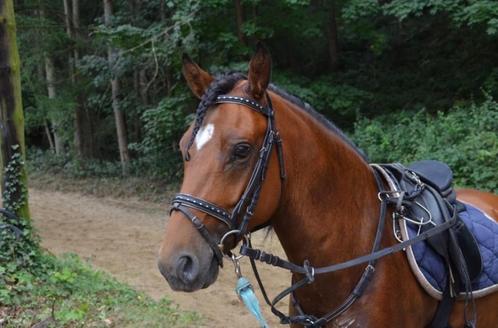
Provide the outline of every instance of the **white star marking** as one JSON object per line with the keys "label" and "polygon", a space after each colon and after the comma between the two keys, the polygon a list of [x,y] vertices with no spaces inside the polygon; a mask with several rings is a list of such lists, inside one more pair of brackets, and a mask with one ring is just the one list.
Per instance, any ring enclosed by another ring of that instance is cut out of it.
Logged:
{"label": "white star marking", "polygon": [[215,128],[213,124],[210,123],[200,129],[197,134],[195,138],[196,149],[199,150],[211,139],[214,133]]}

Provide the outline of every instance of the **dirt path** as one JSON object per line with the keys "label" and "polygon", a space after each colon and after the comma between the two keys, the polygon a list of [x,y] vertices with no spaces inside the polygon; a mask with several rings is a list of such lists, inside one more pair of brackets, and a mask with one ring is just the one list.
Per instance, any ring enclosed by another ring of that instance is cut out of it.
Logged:
{"label": "dirt path", "polygon": [[[68,252],[76,253],[97,267],[110,273],[120,280],[124,281],[157,299],[166,296],[177,304],[180,309],[195,311],[203,316],[203,327],[257,327],[256,321],[250,316],[238,300],[234,292],[235,278],[232,268],[228,265],[221,271],[216,283],[211,287],[192,294],[173,292],[158,271],[156,267],[156,254],[165,224],[167,204],[158,204],[132,200],[122,200],[85,196],[74,193],[65,193],[30,189],[30,204],[34,224],[42,240],[42,245],[57,255]],[[289,285],[289,276],[285,272],[265,266],[261,266],[261,274],[271,296]],[[262,235],[254,235],[254,245],[282,254],[278,241],[275,236],[271,236],[264,242]],[[267,319],[272,327],[277,326],[277,322],[266,305],[262,304]],[[244,261],[242,271],[254,284],[256,283],[249,266],[248,261]],[[260,302],[264,302],[258,290]]]}

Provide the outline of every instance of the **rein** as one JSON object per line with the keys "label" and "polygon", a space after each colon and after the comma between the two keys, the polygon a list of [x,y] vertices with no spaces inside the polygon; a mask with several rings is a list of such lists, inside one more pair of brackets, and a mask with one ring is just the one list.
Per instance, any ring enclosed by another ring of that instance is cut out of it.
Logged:
{"label": "rein", "polygon": [[[238,275],[239,259],[246,255],[250,260],[253,271],[266,302],[271,308],[272,312],[280,318],[281,323],[286,324],[296,323],[309,327],[320,327],[333,320],[345,312],[364,292],[372,278],[375,271],[375,266],[378,259],[400,251],[416,243],[420,242],[451,228],[457,223],[457,211],[453,211],[452,218],[442,224],[425,231],[411,239],[386,248],[380,249],[385,223],[388,205],[397,203],[399,199],[399,193],[385,190],[381,174],[376,166],[372,167],[378,190],[378,197],[380,201],[379,220],[373,245],[370,253],[344,262],[322,267],[314,268],[307,259],[300,265],[284,260],[276,256],[252,247],[247,228],[250,220],[254,214],[265,177],[271,152],[275,143],[279,162],[281,181],[286,178],[281,138],[275,126],[274,113],[270,98],[266,95],[268,107],[263,106],[249,99],[235,96],[222,95],[217,97],[215,104],[226,103],[241,104],[267,117],[267,126],[262,146],[259,151],[259,156],[248,183],[241,197],[231,212],[212,203],[188,194],[180,193],[175,196],[172,202],[171,212],[178,211],[182,213],[185,218],[189,219],[209,245],[220,266],[223,266],[224,240],[231,235],[243,239],[239,257],[230,254]],[[356,266],[366,264],[365,268],[358,282],[348,297],[336,308],[321,317],[305,314],[294,296],[294,291],[313,282],[316,275],[335,272]],[[256,260],[305,276],[303,278],[280,293],[271,302],[267,294],[256,266]],[[211,234],[201,220],[192,213],[192,209],[200,211],[218,220],[227,226],[228,230],[219,241]],[[277,309],[276,305],[285,297],[290,295],[295,308],[299,314],[295,316],[288,316]]]}
{"label": "rein", "polygon": [[[345,312],[357,299],[361,297],[372,278],[375,271],[376,260],[403,250],[412,245],[427,239],[449,229],[457,224],[457,212],[454,210],[452,218],[442,224],[428,230],[409,240],[399,243],[387,248],[379,249],[383,231],[387,209],[387,205],[397,203],[397,199],[382,198],[382,195],[390,195],[389,191],[384,192],[379,192],[379,199],[381,199],[381,206],[378,226],[374,242],[371,253],[343,262],[323,267],[313,268],[306,259],[303,265],[299,265],[282,259],[277,256],[266,253],[261,250],[252,248],[250,241],[243,244],[240,250],[240,255],[249,257],[254,274],[266,302],[271,308],[272,312],[279,317],[282,324],[298,323],[308,327],[320,327],[335,319]],[[319,318],[312,315],[305,314],[294,295],[294,291],[313,282],[316,275],[321,274],[331,273],[357,266],[365,263],[367,264],[358,282],[350,294],[341,305]],[[304,278],[292,285],[280,293],[271,302],[257,270],[256,261],[258,261],[296,273],[304,275]],[[282,299],[290,294],[293,306],[298,311],[299,315],[293,316],[287,316],[275,307]],[[379,181],[378,174],[374,173],[378,183]]]}

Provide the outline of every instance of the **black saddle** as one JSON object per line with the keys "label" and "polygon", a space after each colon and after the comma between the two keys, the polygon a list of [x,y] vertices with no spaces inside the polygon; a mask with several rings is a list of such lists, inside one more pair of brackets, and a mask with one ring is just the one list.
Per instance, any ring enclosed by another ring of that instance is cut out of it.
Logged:
{"label": "black saddle", "polygon": [[432,160],[424,160],[411,163],[407,168],[415,173],[427,184],[439,191],[443,197],[447,198],[449,197],[452,202],[457,198],[448,196],[456,196],[452,185],[453,183],[453,175],[452,171],[450,167],[444,163],[438,161]]}
{"label": "black saddle", "polygon": [[[402,211],[404,216],[428,223],[421,226],[422,231],[443,223],[463,209],[463,205],[456,200],[456,194],[453,188],[453,175],[451,169],[444,163],[432,160],[425,160],[413,163],[406,167],[399,164],[389,164],[383,165],[391,174],[401,190],[405,192]],[[456,226],[447,232],[431,237],[428,241],[429,245],[440,255],[451,263],[449,270],[453,269],[458,275],[458,253],[461,252],[466,265],[470,282],[481,273],[483,265],[481,255],[475,238],[462,220],[458,217]],[[451,239],[455,239],[455,245],[452,245]],[[461,277],[462,281],[466,277]]]}
{"label": "black saddle", "polygon": [[[400,193],[387,200],[396,205],[395,213],[417,222],[420,226],[421,233],[456,217],[457,223],[449,229],[428,239],[427,243],[444,259],[448,273],[448,283],[443,293],[443,297],[433,318],[430,327],[434,328],[449,327],[448,322],[453,303],[458,293],[465,292],[467,300],[472,300],[472,291],[471,282],[479,276],[483,268],[482,258],[475,238],[458,214],[465,207],[456,200],[456,194],[452,186],[453,176],[451,169],[445,164],[437,161],[427,160],[413,163],[407,167],[397,163],[380,165],[390,174]],[[465,327],[473,327],[475,323],[475,308],[473,308],[474,319],[466,322]]]}

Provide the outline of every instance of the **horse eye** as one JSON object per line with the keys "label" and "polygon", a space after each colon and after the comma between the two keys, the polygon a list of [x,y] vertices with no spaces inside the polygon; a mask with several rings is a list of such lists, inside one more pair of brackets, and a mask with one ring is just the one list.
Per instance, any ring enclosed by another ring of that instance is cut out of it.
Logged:
{"label": "horse eye", "polygon": [[235,146],[233,150],[233,155],[234,159],[242,159],[246,158],[250,155],[252,148],[248,143],[240,143],[236,145]]}

